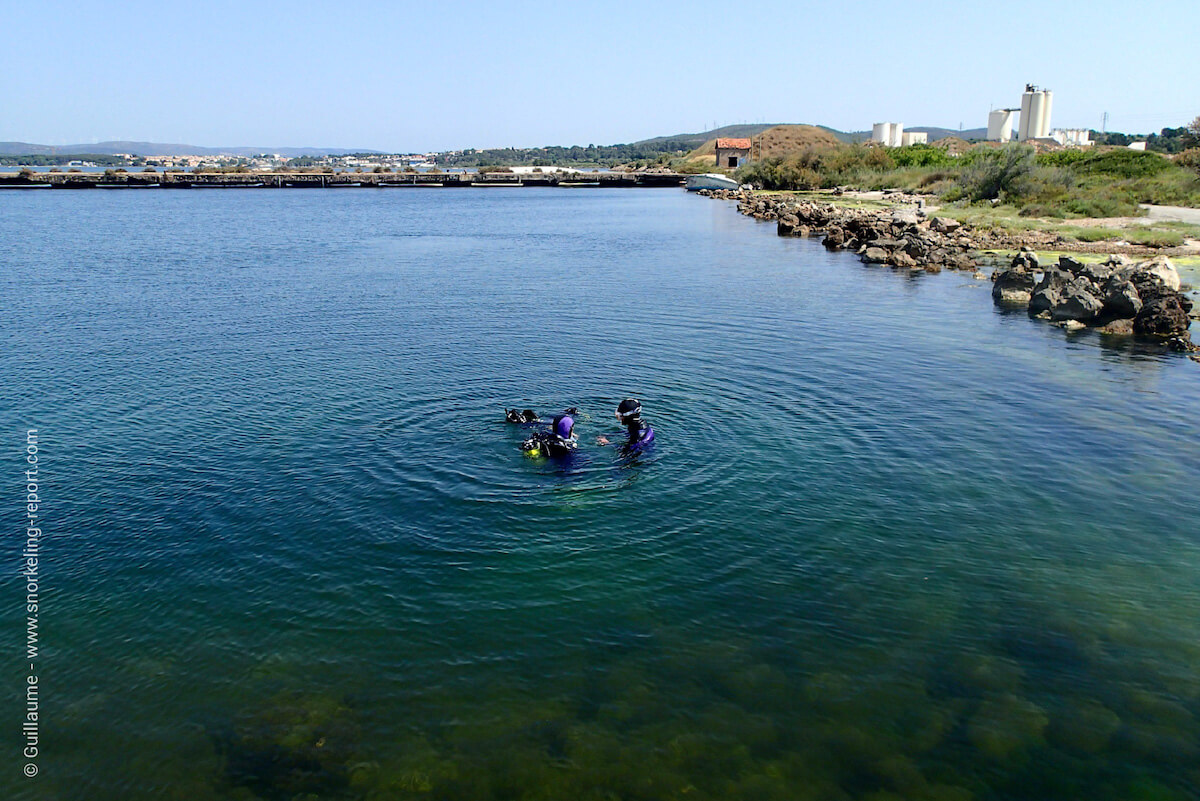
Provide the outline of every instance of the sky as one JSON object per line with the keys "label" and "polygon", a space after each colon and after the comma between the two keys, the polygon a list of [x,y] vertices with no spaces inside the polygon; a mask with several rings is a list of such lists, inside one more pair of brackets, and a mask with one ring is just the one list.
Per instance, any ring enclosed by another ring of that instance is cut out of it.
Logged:
{"label": "sky", "polygon": [[1147,133],[1185,124],[1200,115],[1199,0],[998,2],[908,0],[839,2],[695,0],[684,2],[374,2],[364,0],[268,2],[77,2],[0,0],[6,35],[0,54],[0,140],[55,145],[120,140],[226,146],[362,148],[391,152],[620,143],[744,122],[812,123],[844,130],[869,130],[873,122],[897,121],[909,126],[984,128],[990,108],[1017,107],[1026,82],[1054,90],[1052,127],[1100,128],[1105,111],[1110,132]]}

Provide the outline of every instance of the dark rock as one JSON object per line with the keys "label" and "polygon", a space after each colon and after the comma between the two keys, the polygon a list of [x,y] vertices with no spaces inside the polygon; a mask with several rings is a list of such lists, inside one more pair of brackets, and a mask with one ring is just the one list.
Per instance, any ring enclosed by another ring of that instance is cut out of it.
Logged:
{"label": "dark rock", "polygon": [[941,217],[933,217],[930,222],[930,227],[935,231],[939,233],[952,233],[962,226],[960,222],[951,218]]}
{"label": "dark rock", "polygon": [[1078,275],[1084,266],[1084,263],[1073,257],[1066,255],[1060,255],[1058,265],[1059,269],[1067,272],[1073,275]]}
{"label": "dark rock", "polygon": [[1010,270],[1035,271],[1039,270],[1039,263],[1036,254],[1031,251],[1023,250],[1015,255],[1010,264]]}
{"label": "dark rock", "polygon": [[1072,277],[1060,291],[1061,301],[1050,310],[1054,320],[1074,320],[1085,323],[1095,320],[1100,314],[1103,308],[1103,301],[1090,281],[1079,277]]}
{"label": "dark rock", "polygon": [[1187,332],[1167,338],[1167,345],[1170,350],[1178,352],[1194,353],[1200,351],[1200,347],[1191,341],[1189,332]]}
{"label": "dark rock", "polygon": [[1112,267],[1102,264],[1083,264],[1076,273],[1078,275],[1087,279],[1099,287],[1104,287],[1107,281],[1113,276],[1115,272]]}
{"label": "dark rock", "polygon": [[1170,290],[1165,290],[1147,297],[1143,293],[1143,307],[1134,319],[1134,332],[1139,335],[1161,337],[1169,337],[1186,333],[1190,323],[1188,315],[1192,305],[1184,296]]}
{"label": "dark rock", "polygon": [[994,279],[992,294],[995,303],[1007,305],[1025,305],[1029,304],[1034,284],[1032,275],[1029,271],[1009,269],[1000,273]]}
{"label": "dark rock", "polygon": [[830,250],[837,250],[842,248],[846,240],[846,235],[843,229],[835,226],[829,229],[823,242],[824,246]]}
{"label": "dark rock", "polygon": [[1133,283],[1114,274],[1105,284],[1104,302],[1104,314],[1110,317],[1131,319],[1139,313],[1143,304],[1137,289]]}
{"label": "dark rock", "polygon": [[1102,334],[1117,336],[1127,336],[1133,334],[1133,319],[1117,319],[1111,321],[1098,330]]}
{"label": "dark rock", "polygon": [[1070,276],[1054,267],[1048,267],[1032,292],[1029,307],[1030,313],[1034,315],[1044,311],[1050,311],[1062,302],[1061,291],[1068,283]]}

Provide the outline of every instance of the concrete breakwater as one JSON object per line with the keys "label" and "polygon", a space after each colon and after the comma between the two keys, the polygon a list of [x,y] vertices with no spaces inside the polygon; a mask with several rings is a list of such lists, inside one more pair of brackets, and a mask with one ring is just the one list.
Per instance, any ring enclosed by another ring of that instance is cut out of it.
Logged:
{"label": "concrete breakwater", "polygon": [[248,188],[441,187],[449,188],[484,187],[675,187],[683,185],[685,175],[665,172],[559,173],[352,173],[144,173],[66,173],[0,174],[0,186],[65,189],[113,188]]}

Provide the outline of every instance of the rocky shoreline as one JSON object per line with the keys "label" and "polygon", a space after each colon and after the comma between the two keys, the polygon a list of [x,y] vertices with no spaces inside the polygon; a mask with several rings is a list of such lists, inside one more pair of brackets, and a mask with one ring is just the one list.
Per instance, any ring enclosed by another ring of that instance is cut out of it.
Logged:
{"label": "rocky shoreline", "polygon": [[977,279],[985,280],[989,277],[978,271],[981,262],[995,258],[984,251],[1020,248],[1016,254],[1000,263],[991,275],[994,302],[1002,306],[1027,308],[1031,317],[1047,320],[1070,330],[1095,328],[1104,334],[1130,336],[1161,343],[1175,351],[1199,352],[1188,331],[1194,304],[1183,292],[1179,276],[1168,258],[1160,255],[1136,264],[1125,254],[1111,255],[1102,264],[1087,264],[1065,255],[1055,264],[1042,267],[1025,236],[1016,248],[1010,238],[976,230],[951,218],[926,215],[921,208],[869,209],[848,208],[785,196],[765,195],[746,190],[701,190],[700,195],[737,202],[738,212],[762,221],[775,221],[778,236],[820,237],[827,250],[851,250],[867,263],[933,273],[946,269],[973,272]]}

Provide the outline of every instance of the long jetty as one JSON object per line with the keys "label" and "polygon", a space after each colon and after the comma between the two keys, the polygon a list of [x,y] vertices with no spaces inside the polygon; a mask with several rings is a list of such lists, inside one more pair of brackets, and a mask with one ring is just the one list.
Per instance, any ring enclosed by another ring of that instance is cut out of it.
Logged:
{"label": "long jetty", "polygon": [[675,187],[683,185],[686,175],[665,172],[541,173],[308,173],[300,172],[200,173],[168,172],[164,173],[66,173],[0,174],[0,186],[14,188],[91,189],[157,188],[168,189],[213,188],[348,188],[427,187],[450,188],[481,187]]}

